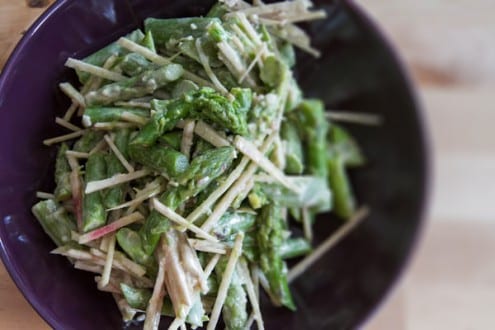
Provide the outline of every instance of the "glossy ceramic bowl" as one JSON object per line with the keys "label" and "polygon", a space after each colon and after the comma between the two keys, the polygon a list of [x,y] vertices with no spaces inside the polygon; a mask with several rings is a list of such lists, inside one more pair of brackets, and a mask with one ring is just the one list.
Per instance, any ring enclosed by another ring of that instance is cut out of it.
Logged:
{"label": "glossy ceramic bowl", "polygon": [[[322,98],[328,107],[376,113],[383,117],[385,123],[380,127],[348,126],[360,142],[369,161],[368,166],[351,173],[359,202],[371,206],[371,216],[336,248],[326,255],[292,285],[299,312],[293,313],[264,303],[263,312],[267,329],[351,329],[363,324],[387,293],[403,269],[416,239],[425,203],[427,176],[427,160],[424,130],[411,86],[393,51],[372,22],[352,3],[345,1],[314,1],[328,12],[329,19],[307,25],[307,29],[313,37],[313,44],[323,52],[322,58],[316,60],[306,55],[299,55],[298,70],[299,81],[307,95]],[[205,14],[212,1],[188,0],[175,1],[159,0],[60,0],[48,9],[28,31],[13,53],[0,78],[0,254],[11,276],[28,301],[51,326],[57,329],[119,329],[122,325],[120,315],[111,296],[96,290],[92,275],[73,269],[66,259],[48,254],[54,246],[30,213],[37,190],[50,190],[53,186],[53,167],[54,149],[43,146],[41,140],[64,132],[54,125],[54,116],[63,114],[69,103],[57,90],[57,83],[75,76],[62,66],[68,55],[78,58],[90,53],[138,26],[146,16],[173,17]],[[321,241],[340,224],[339,220],[326,216],[318,218],[315,230],[317,241]]]}

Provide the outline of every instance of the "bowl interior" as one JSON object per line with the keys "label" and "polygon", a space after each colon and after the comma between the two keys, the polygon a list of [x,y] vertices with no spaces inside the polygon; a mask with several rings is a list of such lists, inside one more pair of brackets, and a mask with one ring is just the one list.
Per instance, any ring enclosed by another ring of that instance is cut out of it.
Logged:
{"label": "bowl interior", "polygon": [[[268,329],[342,329],[353,328],[361,324],[384,296],[400,272],[409,254],[417,232],[423,208],[427,173],[425,144],[420,117],[410,86],[394,54],[371,22],[353,5],[347,2],[315,1],[317,6],[325,8],[330,16],[327,20],[305,25],[313,38],[313,45],[324,54],[319,60],[300,54],[297,75],[306,95],[323,99],[328,109],[343,109],[380,114],[385,121],[380,127],[348,126],[361,144],[369,161],[367,167],[352,172],[353,183],[360,203],[369,205],[372,211],[370,217],[344,241],[320,260],[291,286],[299,309],[296,314],[264,304],[262,312]],[[213,1],[105,0],[89,0],[69,1],[62,0],[54,4],[30,29],[16,49],[0,77],[0,213],[0,253],[7,268],[20,290],[45,320],[56,329],[119,328],[123,323],[110,295],[97,291],[91,275],[74,269],[65,259],[48,254],[54,246],[30,213],[37,190],[47,190],[54,186],[52,172],[54,148],[43,147],[41,140],[62,133],[54,124],[54,118],[64,113],[69,103],[57,90],[57,83],[75,76],[62,66],[68,56],[83,57],[138,26],[146,16],[173,17],[204,14]],[[326,238],[341,222],[330,216],[318,217],[315,230],[317,243]]]}

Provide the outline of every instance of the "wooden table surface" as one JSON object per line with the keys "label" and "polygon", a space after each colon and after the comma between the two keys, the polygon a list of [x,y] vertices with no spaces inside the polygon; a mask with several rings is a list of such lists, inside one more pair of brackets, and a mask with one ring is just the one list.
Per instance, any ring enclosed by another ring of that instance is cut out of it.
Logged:
{"label": "wooden table surface", "polygon": [[[428,221],[420,246],[410,267],[398,286],[366,328],[372,330],[428,330],[445,329],[462,330],[495,329],[495,265],[494,261],[495,242],[495,209],[493,200],[495,196],[495,112],[493,98],[495,87],[495,19],[495,0],[460,0],[453,2],[449,0],[363,0],[359,2],[379,21],[387,34],[398,47],[417,84],[427,117],[434,154],[434,179]],[[24,299],[0,263],[0,329],[45,329],[49,328]],[[0,0],[0,69],[22,33],[44,9],[28,8],[25,1]]]}

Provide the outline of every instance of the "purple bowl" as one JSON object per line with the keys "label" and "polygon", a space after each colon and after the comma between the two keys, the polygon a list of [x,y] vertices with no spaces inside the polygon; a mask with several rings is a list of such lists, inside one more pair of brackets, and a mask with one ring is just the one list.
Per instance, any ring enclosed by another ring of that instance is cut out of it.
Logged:
{"label": "purple bowl", "polygon": [[[363,324],[389,290],[403,269],[417,237],[425,204],[428,174],[427,146],[421,116],[409,80],[392,49],[374,25],[351,1],[315,1],[317,6],[327,9],[328,20],[305,25],[313,37],[314,45],[324,53],[318,60],[299,54],[298,76],[306,94],[324,99],[327,107],[377,113],[385,119],[381,128],[349,126],[361,143],[369,162],[368,166],[351,174],[359,201],[372,207],[372,215],[343,242],[323,258],[292,285],[299,312],[293,313],[263,303],[263,312],[267,329],[351,329]],[[204,14],[212,1],[186,0],[179,1],[141,0],[60,0],[44,13],[27,32],[11,56],[0,77],[0,214],[0,254],[6,267],[17,286],[39,314],[55,329],[117,329],[122,327],[120,315],[110,295],[97,291],[91,275],[72,268],[66,259],[48,254],[55,247],[30,213],[37,190],[50,190],[53,186],[53,167],[54,149],[42,146],[41,140],[63,132],[54,125],[54,117],[63,114],[69,102],[57,91],[57,83],[75,76],[62,66],[68,56],[82,57],[135,28],[148,16],[173,17]],[[322,240],[341,223],[327,214],[316,221],[316,241]]]}

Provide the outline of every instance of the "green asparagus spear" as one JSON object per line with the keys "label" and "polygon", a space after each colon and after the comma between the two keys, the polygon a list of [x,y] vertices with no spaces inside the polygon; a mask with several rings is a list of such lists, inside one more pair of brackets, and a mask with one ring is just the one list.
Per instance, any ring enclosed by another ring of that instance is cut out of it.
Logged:
{"label": "green asparagus spear", "polygon": [[[227,170],[231,165],[235,156],[235,150],[231,147],[222,147],[209,150],[194,159],[187,170],[177,178],[181,185],[168,190],[161,195],[159,199],[163,204],[174,210],[190,198],[195,196],[202,191],[207,188],[210,183],[215,180]],[[160,234],[167,231],[170,227],[170,223],[167,218],[163,216],[154,209],[146,220],[141,232],[144,250],[149,254],[154,250],[159,239]]]}
{"label": "green asparagus spear", "polygon": [[[145,311],[149,301],[152,295],[152,291],[148,289],[135,288],[128,285],[121,281],[120,285],[121,291],[130,307]],[[170,299],[169,299],[167,295],[164,299],[162,307],[161,314],[164,315],[173,317],[174,313]]]}
{"label": "green asparagus spear", "polygon": [[66,157],[66,151],[70,149],[67,144],[63,143],[59,148],[56,159],[55,170],[55,177],[56,187],[54,193],[56,200],[63,201],[71,198],[72,194],[70,180],[70,175],[71,169]]}
{"label": "green asparagus spear", "polygon": [[185,79],[177,82],[172,90],[172,97],[175,98],[179,98],[188,93],[193,92],[199,89],[198,85],[190,80],[185,80]]}
{"label": "green asparagus spear", "polygon": [[282,245],[284,241],[284,236],[285,224],[282,215],[282,209],[278,206],[271,204],[263,207],[258,217],[258,228],[257,239],[259,250],[259,260],[261,269],[266,276],[269,283],[270,290],[274,296],[278,299],[281,304],[292,310],[296,309],[289,289],[287,277],[287,267],[281,256],[280,251]]}
{"label": "green asparagus spear", "polygon": [[221,18],[226,14],[229,12],[225,5],[223,3],[219,2],[218,2],[214,4],[208,12],[206,16],[207,17],[214,17]]}
{"label": "green asparagus spear", "polygon": [[156,49],[154,39],[152,32],[153,31],[147,31],[145,35],[145,36],[140,43],[142,45],[147,48],[156,53]]}
{"label": "green asparagus spear", "polygon": [[365,159],[358,145],[354,139],[348,131],[344,128],[334,123],[329,131],[327,138],[329,145],[328,149],[330,154],[338,154],[341,158],[344,163],[345,167],[355,167],[364,165]]}
{"label": "green asparagus spear", "polygon": [[204,189],[209,183],[227,170],[230,166],[236,155],[235,149],[230,146],[226,146],[208,150],[194,158],[189,168],[177,177],[177,181],[183,185],[187,184],[188,188],[195,191],[198,189]]}
{"label": "green asparagus spear", "polygon": [[210,150],[214,148],[214,146],[205,140],[200,138],[199,138],[195,144],[193,153],[192,154],[192,158],[195,158],[208,150]]}
{"label": "green asparagus spear", "polygon": [[242,232],[246,232],[252,229],[256,222],[256,215],[251,211],[245,211],[237,210],[235,211],[227,212],[219,219],[218,223],[213,230],[213,232],[219,239],[223,240],[234,241],[237,233]]}
{"label": "green asparagus spear", "polygon": [[190,110],[190,104],[179,99],[168,101],[153,100],[151,103],[152,108],[155,112],[147,123],[131,141],[129,145],[129,149],[130,151],[135,149],[140,150],[140,149],[152,146],[164,133],[174,128],[178,121],[188,115]]}
{"label": "green asparagus spear", "polygon": [[334,212],[339,216],[346,219],[350,218],[354,212],[356,207],[351,185],[347,175],[343,159],[338,154],[334,154],[327,160],[327,164],[329,173],[329,184],[333,193]]}
{"label": "green asparagus spear", "polygon": [[327,180],[316,176],[296,176],[287,178],[291,183],[300,188],[300,191],[297,193],[277,183],[256,183],[248,197],[251,206],[256,209],[270,203],[275,203],[280,206],[292,208],[297,207],[301,208],[305,207],[320,212],[330,211],[331,207],[331,192],[328,187]]}
{"label": "green asparagus spear", "polygon": [[[85,194],[83,201],[83,231],[87,232],[103,225],[106,223],[106,213],[100,190],[86,195]],[[106,173],[105,154],[101,152],[97,152],[89,156],[86,166],[85,182],[89,182],[106,178]]]}
{"label": "green asparagus spear", "polygon": [[159,142],[160,142],[178,151],[180,151],[181,144],[182,138],[182,131],[174,131],[172,132],[166,133],[161,136],[160,135]]}
{"label": "green asparagus spear", "polygon": [[89,152],[103,139],[104,133],[99,131],[90,130],[84,134],[74,145],[73,150],[79,152],[85,152],[85,153]]}
{"label": "green asparagus spear", "polygon": [[282,259],[285,259],[299,257],[308,254],[312,249],[311,245],[306,239],[302,238],[291,238],[293,239],[288,239],[284,241],[280,247],[279,252]]}
{"label": "green asparagus spear", "polygon": [[251,90],[247,89],[235,88],[231,90],[231,94],[236,98],[232,101],[210,88],[205,87],[191,94],[191,100],[195,106],[193,111],[196,116],[212,122],[236,134],[247,135],[247,113],[251,106],[252,97]]}
{"label": "green asparagus spear", "polygon": [[272,88],[280,85],[284,77],[284,73],[287,69],[286,65],[275,55],[271,55],[264,59],[263,66],[263,70],[260,71],[260,78],[268,87]]}
{"label": "green asparagus spear", "polygon": [[[245,329],[245,325],[248,317],[247,310],[247,296],[243,286],[242,280],[238,273],[237,267],[232,276],[231,282],[229,287],[222,311],[222,316],[227,330],[236,330]],[[224,256],[218,263],[215,270],[216,274],[220,279],[224,272],[227,264],[227,260]]]}
{"label": "green asparagus spear", "polygon": [[83,118],[83,122],[87,127],[91,126],[95,123],[100,122],[109,122],[123,120],[126,115],[131,115],[140,117],[144,119],[149,118],[149,112],[148,110],[128,108],[104,107],[86,107]]}
{"label": "green asparagus spear", "polygon": [[129,76],[136,76],[146,71],[154,68],[154,65],[147,60],[142,55],[134,53],[129,53],[123,57],[120,63],[120,67],[123,73]]}
{"label": "green asparagus spear", "polygon": [[213,22],[211,21],[218,21],[217,18],[191,17],[187,17],[183,18],[160,19],[154,18],[147,18],[144,23],[145,29],[146,32],[151,31],[153,35],[157,48],[167,48],[167,44],[172,40],[178,40],[186,36],[191,36],[194,38],[198,38],[202,36],[207,26]]}
{"label": "green asparagus spear", "polygon": [[153,257],[148,254],[144,253],[141,237],[138,232],[126,227],[119,229],[116,235],[116,238],[119,245],[131,259],[147,268],[147,273],[155,274],[157,270],[157,266],[156,261]]}
{"label": "green asparagus spear", "polygon": [[[119,185],[109,188],[104,192],[103,197],[103,203],[106,209],[112,208],[120,204],[124,201],[126,184],[119,184]],[[105,158],[106,167],[107,171],[107,177],[112,177],[113,175],[125,172],[125,168],[117,157],[113,154],[108,154]]]}
{"label": "green asparagus spear", "polygon": [[298,134],[296,127],[288,121],[284,121],[281,127],[281,136],[285,144],[285,151],[286,163],[285,172],[289,174],[302,174],[304,170],[304,160],[302,143],[301,139]]}
{"label": "green asparagus spear", "polygon": [[324,107],[322,101],[312,99],[310,100],[304,100],[295,111],[290,113],[294,115],[293,122],[299,126],[299,129],[302,134],[307,145],[307,155],[308,173],[320,176],[326,178],[328,173],[327,160],[327,145],[326,138],[329,127],[324,115]]}
{"label": "green asparagus spear", "polygon": [[64,208],[58,205],[54,200],[48,199],[49,200],[40,201],[32,207],[32,211],[44,230],[58,247],[66,244],[71,241],[71,231],[76,229],[75,223],[66,212]]}
{"label": "green asparagus spear", "polygon": [[180,52],[199,63],[200,63],[198,52],[195,43],[196,39],[201,39],[202,48],[210,60],[210,64],[217,68],[220,62],[217,58],[214,42],[205,36],[205,32],[209,25],[214,22],[219,21],[218,18],[200,17],[189,17],[185,18],[163,19],[149,18],[145,20],[145,31],[152,32],[156,43],[157,47],[161,49],[165,49],[169,52],[174,53]]}
{"label": "green asparagus spear", "polygon": [[[134,308],[145,311],[149,301],[152,295],[152,291],[149,289],[134,288],[122,282],[120,284],[121,291],[130,307]],[[186,322],[187,322],[193,326],[202,326],[202,316],[204,315],[204,311],[201,304],[201,300],[199,298],[193,305],[186,318]],[[173,317],[175,316],[172,303],[168,295],[163,298],[161,314],[166,316]]]}
{"label": "green asparagus spear", "polygon": [[327,162],[329,177],[329,184],[334,194],[335,213],[342,218],[349,218],[355,212],[355,200],[350,182],[346,172],[346,167],[360,166],[364,164],[365,160],[357,144],[350,134],[342,127],[333,124],[328,135],[328,140],[329,144],[328,151],[329,158]]}
{"label": "green asparagus spear", "polygon": [[106,85],[95,91],[89,92],[86,96],[86,101],[89,106],[100,105],[107,105],[117,101],[126,100],[143,96],[151,93],[163,86],[178,79],[182,76],[183,70],[182,66],[178,64],[168,64],[158,69],[146,71],[135,77],[128,78],[124,80]]}
{"label": "green asparagus spear", "polygon": [[151,168],[161,173],[170,178],[175,178],[185,171],[188,168],[189,164],[188,158],[183,154],[169,147],[157,145],[155,145],[148,148],[139,148],[133,147],[129,149],[131,158],[135,161]]}
{"label": "green asparagus spear", "polygon": [[[115,207],[120,204],[124,202],[127,184],[123,183],[107,189],[104,194],[104,204],[107,209]],[[123,173],[127,170],[125,168],[115,154],[112,153],[108,155],[107,154],[106,159],[107,177],[111,177],[116,174]],[[130,135],[130,131],[127,129],[123,129],[117,131],[115,135],[115,140],[114,142],[116,146],[125,158],[127,155],[127,146]]]}
{"label": "green asparagus spear", "polygon": [[[120,56],[128,52],[123,48],[115,42],[114,42],[83,59],[84,62],[101,67],[109,57],[113,55]],[[141,30],[137,29],[125,36],[126,38],[135,42],[139,42],[145,36]],[[86,83],[90,76],[89,73],[76,70],[79,79],[82,84]]]}
{"label": "green asparagus spear", "polygon": [[259,250],[257,240],[257,234],[256,230],[254,230],[246,233],[244,238],[243,245],[243,255],[249,262],[254,263],[258,263],[259,259]]}

